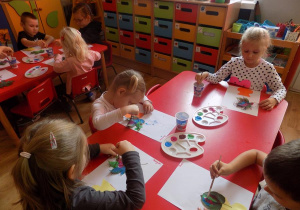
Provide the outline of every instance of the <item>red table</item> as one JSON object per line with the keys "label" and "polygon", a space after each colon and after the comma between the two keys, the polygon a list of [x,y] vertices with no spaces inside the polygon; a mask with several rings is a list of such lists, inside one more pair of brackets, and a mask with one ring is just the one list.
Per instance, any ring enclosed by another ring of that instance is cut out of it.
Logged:
{"label": "red table", "polygon": [[[14,82],[11,86],[0,88],[0,102],[4,101],[25,91],[31,89],[49,77],[52,78],[56,77],[58,74],[55,73],[52,66],[42,63],[45,60],[49,59],[47,54],[43,54],[44,60],[41,62],[33,64],[23,63],[22,58],[26,56],[23,52],[19,51],[14,53],[14,55],[20,63],[18,64],[18,68],[12,69],[9,67],[3,69],[6,69],[17,75],[17,76],[8,80],[13,80]],[[19,139],[11,125],[2,109],[0,104],[0,120],[8,134],[13,140],[16,145],[20,144],[19,143]],[[36,65],[39,65],[43,67],[48,67],[48,71],[44,74],[40,76],[33,78],[26,78],[24,75],[26,71]],[[107,88],[108,86],[108,82],[105,62],[104,51],[107,50],[107,46],[98,44],[93,44],[93,47],[90,49],[97,51],[101,53],[102,59],[101,58],[102,63],[104,79]],[[52,46],[55,54],[63,52],[59,51],[60,47]]]}
{"label": "red table", "polygon": [[[268,153],[271,149],[287,108],[287,102],[284,100],[275,108],[271,111],[266,111],[259,108],[258,117],[226,109],[223,113],[229,116],[228,122],[218,127],[205,128],[197,126],[193,121],[192,117],[195,111],[202,107],[213,105],[221,105],[222,100],[228,85],[226,82],[216,85],[205,83],[205,88],[200,98],[193,98],[193,87],[195,72],[185,71],[178,75],[149,96],[153,103],[155,109],[174,116],[177,111],[186,111],[190,116],[186,132],[198,132],[206,136],[206,140],[203,146],[205,152],[201,156],[189,159],[191,161],[209,170],[210,165],[222,155],[222,161],[229,162],[240,153],[250,149],[257,149]],[[163,163],[163,165],[158,171],[146,184],[146,202],[143,209],[178,209],[174,205],[157,195],[160,190],[166,182],[181,161],[181,159],[177,159],[167,155],[162,151],[160,143],[117,123],[111,127],[103,131],[99,131],[88,138],[89,143],[114,143],[125,139],[130,141],[136,146],[154,158]],[[232,175],[223,177],[254,193],[261,178],[261,170],[256,166],[252,166]],[[100,156],[90,162],[84,173],[88,174],[104,161],[106,160],[106,156]],[[262,92],[261,100],[270,96]],[[171,133],[176,132],[175,129]]]}

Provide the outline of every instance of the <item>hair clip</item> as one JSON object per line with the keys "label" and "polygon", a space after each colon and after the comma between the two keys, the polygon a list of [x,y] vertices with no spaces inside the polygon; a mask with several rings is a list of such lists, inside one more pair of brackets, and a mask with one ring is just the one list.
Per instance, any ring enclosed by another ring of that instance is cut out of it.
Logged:
{"label": "hair clip", "polygon": [[20,152],[20,156],[21,156],[28,159],[31,157],[31,154],[27,152]]}
{"label": "hair clip", "polygon": [[51,149],[56,149],[57,148],[57,144],[56,139],[53,133],[54,132],[50,132],[50,141]]}

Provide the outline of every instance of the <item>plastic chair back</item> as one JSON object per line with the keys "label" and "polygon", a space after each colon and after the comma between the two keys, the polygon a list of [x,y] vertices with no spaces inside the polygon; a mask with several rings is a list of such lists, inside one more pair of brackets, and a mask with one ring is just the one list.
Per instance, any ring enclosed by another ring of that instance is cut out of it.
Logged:
{"label": "plastic chair back", "polygon": [[149,95],[161,87],[161,85],[159,84],[157,84],[153,86],[146,92],[146,94],[144,95],[148,96]]}
{"label": "plastic chair back", "polygon": [[272,149],[276,148],[276,147],[284,144],[285,143],[285,139],[281,131],[279,130],[275,139],[274,143],[272,147]]}

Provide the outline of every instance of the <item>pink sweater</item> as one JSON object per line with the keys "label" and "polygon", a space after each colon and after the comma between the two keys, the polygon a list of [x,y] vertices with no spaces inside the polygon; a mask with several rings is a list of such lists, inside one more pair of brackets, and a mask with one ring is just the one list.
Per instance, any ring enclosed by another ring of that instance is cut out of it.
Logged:
{"label": "pink sweater", "polygon": [[55,59],[54,66],[54,71],[58,73],[62,73],[66,72],[67,74],[66,88],[66,92],[67,94],[71,94],[71,82],[73,77],[82,74],[91,70],[94,64],[94,61],[100,60],[101,56],[100,53],[95,51],[89,50],[89,53],[86,60],[82,62],[80,62],[74,57],[68,57],[67,56],[65,60],[62,60],[62,55],[58,55]]}

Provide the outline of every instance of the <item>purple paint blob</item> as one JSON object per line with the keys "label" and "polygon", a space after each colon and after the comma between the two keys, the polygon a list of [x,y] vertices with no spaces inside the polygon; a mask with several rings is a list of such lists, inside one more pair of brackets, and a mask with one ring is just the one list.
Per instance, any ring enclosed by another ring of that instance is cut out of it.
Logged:
{"label": "purple paint blob", "polygon": [[180,140],[181,139],[185,139],[186,137],[186,135],[182,134],[183,135],[179,135]]}
{"label": "purple paint blob", "polygon": [[203,110],[204,113],[208,112],[208,110],[204,109]]}
{"label": "purple paint blob", "polygon": [[167,147],[171,147],[172,145],[172,143],[170,142],[165,142],[165,146]]}

